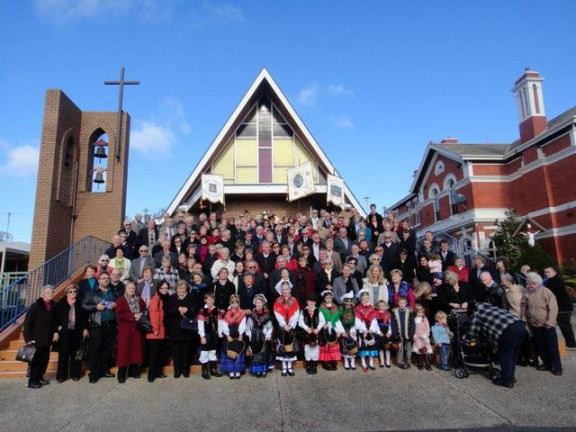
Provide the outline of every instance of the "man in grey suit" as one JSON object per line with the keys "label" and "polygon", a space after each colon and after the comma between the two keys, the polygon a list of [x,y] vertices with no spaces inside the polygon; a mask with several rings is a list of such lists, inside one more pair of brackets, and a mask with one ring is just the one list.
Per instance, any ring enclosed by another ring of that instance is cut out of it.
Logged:
{"label": "man in grey suit", "polygon": [[351,247],[351,253],[348,257],[353,257],[356,259],[357,263],[356,270],[360,271],[363,275],[367,265],[367,261],[365,256],[361,254],[360,253],[360,247],[358,243],[354,242]]}
{"label": "man in grey suit", "polygon": [[129,274],[129,279],[134,282],[139,283],[143,281],[142,272],[143,268],[148,266],[154,268],[155,264],[153,259],[150,255],[148,245],[140,245],[139,250],[138,248],[139,257],[132,260],[130,269]]}

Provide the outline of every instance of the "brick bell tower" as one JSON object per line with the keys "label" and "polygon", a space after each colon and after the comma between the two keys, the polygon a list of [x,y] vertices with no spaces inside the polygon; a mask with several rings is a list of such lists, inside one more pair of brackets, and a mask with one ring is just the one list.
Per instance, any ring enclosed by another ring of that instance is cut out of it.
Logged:
{"label": "brick bell tower", "polygon": [[125,214],[130,121],[129,115],[121,110],[114,112],[92,112],[82,111],[60,90],[48,90],[46,94],[41,143],[29,270],[32,270],[85,236],[91,235],[108,241],[119,229]]}
{"label": "brick bell tower", "polygon": [[515,94],[516,98],[519,118],[520,139],[522,143],[526,142],[543,132],[547,127],[547,120],[545,112],[542,89],[542,83],[543,79],[538,72],[526,68],[524,74],[515,82],[515,86],[512,90]]}

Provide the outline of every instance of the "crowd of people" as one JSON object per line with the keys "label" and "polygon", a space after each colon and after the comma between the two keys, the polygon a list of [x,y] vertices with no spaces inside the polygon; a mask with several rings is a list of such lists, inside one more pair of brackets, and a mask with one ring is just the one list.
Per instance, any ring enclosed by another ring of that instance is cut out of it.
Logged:
{"label": "crowd of people", "polygon": [[494,379],[495,384],[513,388],[515,364],[529,365],[563,375],[555,325],[560,327],[568,348],[576,348],[571,322],[572,304],[561,279],[551,267],[544,271],[545,278],[523,266],[522,285],[503,257],[492,269],[481,255],[474,257],[474,267],[469,269],[462,258],[453,253],[447,240],[438,242],[429,231],[419,245],[414,230],[407,224],[378,214],[373,204],[365,220],[354,209],[345,217],[322,209],[292,218],[244,213],[236,218],[211,212],[194,217],[188,214],[164,215],[161,225],[136,215],[134,220],[126,220],[96,264],[87,264],[84,278],[76,285],[67,286],[64,297],[55,304],[53,287],[46,286],[37,302],[30,307],[24,323],[25,340],[38,348],[30,369],[29,388],[38,388],[49,383],[44,378],[51,346],[59,351],[57,382],[81,379],[82,358],[77,355],[80,347],[87,345],[90,383],[116,376],[109,371],[116,364],[118,382],[123,383],[129,378],[140,378],[142,366],[146,366],[148,381],[166,377],[163,368],[171,356],[175,378],[189,378],[191,364],[200,363],[204,380],[226,375],[231,379],[240,379],[247,373],[262,379],[278,364],[282,376],[294,376],[294,360],[305,360],[306,374],[315,375],[319,364],[327,371],[361,369],[365,374],[378,368],[390,368],[395,355],[399,367],[431,370],[436,349],[439,369],[450,370],[449,358],[455,340],[447,319],[448,314],[467,310],[473,318],[467,338],[486,337],[498,351],[501,372]]}

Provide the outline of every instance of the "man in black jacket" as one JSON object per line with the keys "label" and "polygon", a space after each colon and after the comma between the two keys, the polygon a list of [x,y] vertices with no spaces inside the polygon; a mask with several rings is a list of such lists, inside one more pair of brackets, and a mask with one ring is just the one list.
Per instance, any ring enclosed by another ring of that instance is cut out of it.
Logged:
{"label": "man in black jacket", "polygon": [[564,337],[567,349],[576,350],[576,342],[573,329],[571,323],[571,317],[573,310],[573,303],[568,294],[563,279],[557,273],[553,267],[549,267],[544,269],[545,280],[544,285],[553,292],[557,300],[558,306],[558,310],[557,323]]}
{"label": "man in black jacket", "polygon": [[98,288],[87,293],[83,299],[82,308],[89,313],[89,366],[90,372],[89,379],[90,383],[96,383],[101,377],[112,378],[116,375],[109,373],[110,359],[115,342],[117,330],[115,311],[116,306],[115,297],[113,291],[109,289],[110,277],[107,273],[101,273],[98,279]]}

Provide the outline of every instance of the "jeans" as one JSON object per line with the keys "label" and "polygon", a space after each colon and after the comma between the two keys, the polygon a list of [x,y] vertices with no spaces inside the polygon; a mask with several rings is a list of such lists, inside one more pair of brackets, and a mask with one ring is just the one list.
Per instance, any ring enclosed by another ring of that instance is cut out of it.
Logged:
{"label": "jeans", "polygon": [[450,344],[439,344],[438,346],[437,344],[439,354],[440,356],[440,368],[444,370],[448,370],[449,369],[448,362],[450,351]]}

